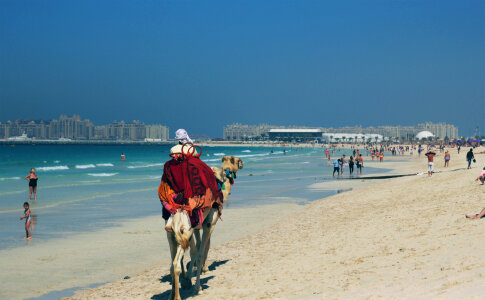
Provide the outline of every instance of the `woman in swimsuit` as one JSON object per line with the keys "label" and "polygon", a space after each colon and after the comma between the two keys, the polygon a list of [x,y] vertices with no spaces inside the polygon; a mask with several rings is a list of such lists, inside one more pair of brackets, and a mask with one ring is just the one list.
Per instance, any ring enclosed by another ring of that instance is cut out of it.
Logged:
{"label": "woman in swimsuit", "polygon": [[27,239],[32,239],[30,228],[31,222],[31,213],[28,202],[24,202],[24,215],[20,217],[20,220],[25,219],[26,240]]}
{"label": "woman in swimsuit", "polygon": [[450,157],[451,157],[449,152],[447,150],[444,157],[445,161],[445,167],[449,167],[449,165]]}
{"label": "woman in swimsuit", "polygon": [[29,180],[29,202],[31,199],[32,191],[34,194],[34,200],[38,200],[37,199],[36,193],[37,185],[38,178],[33,167],[30,171],[30,175],[29,173],[25,178],[28,182]]}

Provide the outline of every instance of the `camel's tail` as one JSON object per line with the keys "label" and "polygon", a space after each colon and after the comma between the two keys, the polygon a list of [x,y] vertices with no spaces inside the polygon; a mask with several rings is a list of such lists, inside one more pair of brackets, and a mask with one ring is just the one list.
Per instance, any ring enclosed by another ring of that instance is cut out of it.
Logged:
{"label": "camel's tail", "polygon": [[184,250],[188,248],[189,246],[189,241],[192,234],[193,229],[190,228],[190,221],[187,215],[183,214],[180,210],[173,217],[173,222],[172,229],[176,239],[177,243],[181,245],[181,246]]}

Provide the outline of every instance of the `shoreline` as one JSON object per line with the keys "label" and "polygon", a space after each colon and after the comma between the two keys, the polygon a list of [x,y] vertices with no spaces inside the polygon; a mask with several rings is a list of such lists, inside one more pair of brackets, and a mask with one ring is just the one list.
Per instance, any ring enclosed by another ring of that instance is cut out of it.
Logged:
{"label": "shoreline", "polygon": [[[477,156],[477,163],[472,170],[455,169],[464,166],[464,152],[458,156],[455,150],[452,154],[452,166],[447,170],[437,164],[443,157],[436,157],[438,172],[429,179],[426,175],[368,181],[378,184],[361,184],[350,191],[318,200],[302,207],[305,218],[294,212],[291,218],[280,217],[278,222],[270,227],[262,226],[256,233],[212,247],[208,260],[216,267],[201,277],[205,291],[196,299],[210,299],[222,295],[228,298],[293,298],[303,296],[310,299],[331,298],[366,298],[370,297],[423,299],[433,297],[454,298],[466,292],[467,296],[480,298],[485,290],[479,279],[485,275],[485,265],[480,263],[481,251],[485,245],[485,241],[479,238],[483,224],[478,220],[464,219],[464,213],[477,212],[483,207],[483,187],[473,181],[485,161],[483,156]],[[159,282],[158,277],[168,275],[168,260],[165,265],[160,265],[128,279],[112,282],[93,289],[80,291],[68,299],[98,298],[104,297],[114,299],[122,297],[144,298],[169,296],[170,282]],[[425,158],[413,156],[400,171],[411,169],[418,173],[426,170]],[[334,182],[337,187],[348,186],[351,180]],[[194,295],[189,291],[181,291],[184,297]],[[311,186],[319,189],[319,182]],[[216,229],[214,237],[219,236]]]}
{"label": "shoreline", "polygon": [[[245,235],[241,236],[233,232],[236,227],[232,226],[228,222],[237,221],[231,219],[236,216],[242,221],[252,214],[237,215],[240,208],[233,210],[228,210],[232,215],[227,214],[223,216],[224,222],[219,223],[214,235],[215,247],[219,247],[239,239],[247,238],[258,233],[257,228],[264,227],[272,227],[283,219],[291,218],[293,213],[304,211],[313,203],[330,200],[334,197],[340,195],[339,189],[350,185],[355,187],[352,191],[358,190],[363,187],[375,184],[376,180],[365,180],[365,182],[344,179],[346,180],[339,180],[314,183],[310,182],[307,186],[308,190],[315,191],[324,191],[335,190],[335,193],[324,198],[309,203],[304,205],[296,205],[280,204],[279,213],[270,215],[269,212],[273,212],[278,209],[278,204],[262,205],[255,207],[255,211],[259,217],[265,216],[263,220],[259,219],[257,223],[246,222],[245,224],[251,223],[254,228]],[[389,171],[384,174],[397,172],[400,170],[390,167],[401,166],[406,163],[401,161],[402,157],[394,157],[383,163],[372,162],[371,164],[373,168],[386,169]],[[169,274],[169,266],[170,260],[168,256],[168,246],[167,249],[161,249],[161,255],[166,256],[164,264],[157,263],[156,267],[158,274],[164,274],[162,277]],[[112,284],[125,284],[126,282],[143,275],[146,271],[133,276],[131,275],[131,279],[125,280],[120,280],[102,285],[94,289],[102,289]],[[72,297],[66,299],[80,299],[89,294],[90,289],[80,288]],[[218,265],[213,260],[209,253],[209,261]],[[94,298],[99,298],[101,295],[93,295]],[[101,297],[110,297],[106,293]],[[117,295],[112,298],[118,298],[123,295]],[[392,162],[392,160],[399,160],[399,162]],[[162,236],[164,240],[164,232],[161,232]]]}

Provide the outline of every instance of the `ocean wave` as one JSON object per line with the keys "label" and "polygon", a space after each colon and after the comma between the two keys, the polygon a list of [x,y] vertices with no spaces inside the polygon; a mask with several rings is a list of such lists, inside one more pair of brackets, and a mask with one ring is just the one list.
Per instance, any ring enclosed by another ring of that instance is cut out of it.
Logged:
{"label": "ocean wave", "polygon": [[141,165],[133,166],[128,166],[129,169],[144,168],[159,166],[163,166],[163,164],[161,163],[156,163],[152,164]]}
{"label": "ocean wave", "polygon": [[103,167],[111,167],[115,166],[111,163],[98,163],[100,164],[96,164],[96,166]]}
{"label": "ocean wave", "polygon": [[0,178],[0,181],[11,180],[19,180],[22,178],[18,177],[6,177],[4,178]]}
{"label": "ocean wave", "polygon": [[102,177],[108,177],[117,175],[119,173],[88,173],[89,176]]}
{"label": "ocean wave", "polygon": [[215,153],[212,155],[217,156],[223,156],[227,154],[223,153]]}
{"label": "ocean wave", "polygon": [[56,163],[56,164],[61,162],[59,161],[61,160],[55,160],[54,163]]}
{"label": "ocean wave", "polygon": [[64,165],[62,166],[52,166],[44,167],[40,167],[34,168],[38,171],[47,171],[64,170],[68,170],[69,168],[69,167]]}
{"label": "ocean wave", "polygon": [[215,161],[220,162],[221,161],[220,157],[219,159],[203,159],[204,162],[217,162]]}
{"label": "ocean wave", "polygon": [[244,150],[240,152],[249,153],[252,151],[250,150]]}
{"label": "ocean wave", "polygon": [[253,157],[257,157],[268,156],[271,154],[267,153],[264,153],[260,154],[255,154],[241,155],[235,156],[239,158],[243,157],[248,158]]}
{"label": "ocean wave", "polygon": [[78,169],[82,169],[93,168],[97,167],[93,164],[89,164],[85,165],[78,165],[74,166]]}

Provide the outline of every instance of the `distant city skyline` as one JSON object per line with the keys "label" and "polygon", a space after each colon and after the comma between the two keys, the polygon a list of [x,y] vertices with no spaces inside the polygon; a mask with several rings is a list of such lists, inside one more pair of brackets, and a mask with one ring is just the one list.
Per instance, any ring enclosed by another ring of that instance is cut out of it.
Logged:
{"label": "distant city skyline", "polygon": [[82,119],[78,113],[68,117],[66,114],[60,114],[59,119],[39,120],[35,120],[28,118],[14,120],[10,120],[6,122],[0,122],[0,139],[5,139],[17,137],[23,134],[30,138],[43,139],[64,139],[87,140],[99,140],[154,141],[154,140],[165,141],[169,139],[169,127],[158,124],[145,124],[137,120],[129,121],[113,121],[108,124],[96,125],[88,119]]}
{"label": "distant city skyline", "polygon": [[463,135],[471,136],[477,126],[485,133],[485,1],[454,1],[295,1],[171,1],[135,2],[126,0],[112,1],[67,1],[53,0],[40,2],[6,1],[0,2],[0,44],[0,120],[5,121],[29,117],[33,119],[54,119],[62,113],[79,114],[97,124],[107,124],[115,120],[137,120],[149,124],[164,124],[173,129],[184,128],[190,133],[220,137],[222,126],[234,123],[255,124],[266,123],[286,125],[336,127],[360,125],[365,127],[398,124],[410,126],[424,121],[454,123]]}
{"label": "distant city skyline", "polygon": [[[59,119],[39,120],[28,118],[0,122],[0,139],[5,139],[15,137],[25,133],[29,137],[40,139],[54,139],[65,138],[81,140],[124,140],[137,141],[158,140],[165,141],[172,138],[169,127],[158,124],[146,124],[138,120],[128,121],[119,121],[115,120],[107,124],[95,124],[88,119],[82,119],[79,114],[72,115],[60,114]],[[424,122],[413,126],[404,126],[397,124],[382,126],[371,126],[367,127],[359,126],[328,127],[316,126],[275,125],[265,124],[253,125],[236,123],[223,125],[222,136],[224,140],[238,140],[268,138],[270,130],[288,129],[293,130],[297,128],[304,129],[318,129],[320,133],[330,134],[334,133],[343,134],[377,134],[383,137],[411,139],[420,131],[429,131],[438,138],[446,140],[456,139],[460,137],[457,127],[452,124]],[[193,134],[192,137],[199,138],[217,138],[221,136],[211,136],[204,134]]]}

